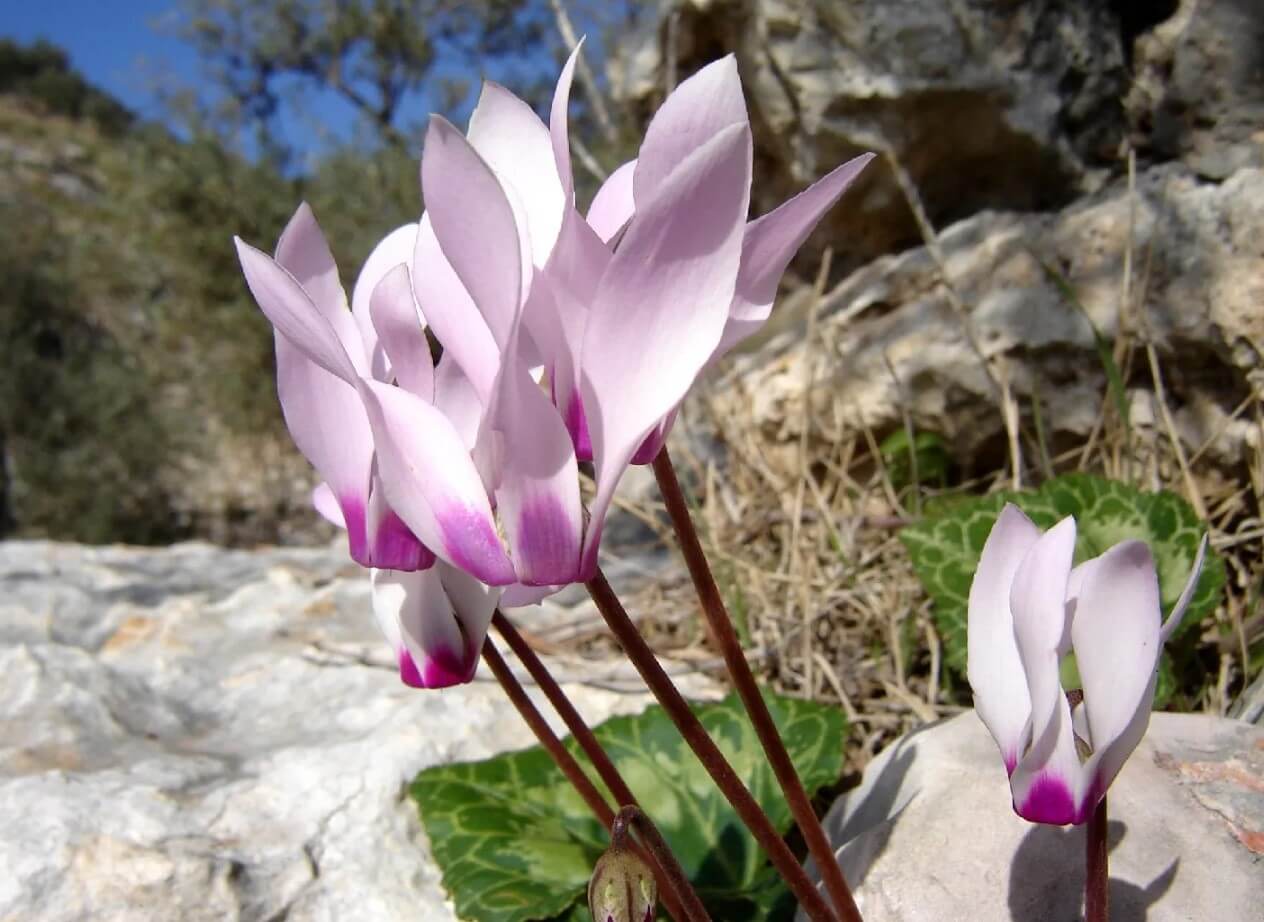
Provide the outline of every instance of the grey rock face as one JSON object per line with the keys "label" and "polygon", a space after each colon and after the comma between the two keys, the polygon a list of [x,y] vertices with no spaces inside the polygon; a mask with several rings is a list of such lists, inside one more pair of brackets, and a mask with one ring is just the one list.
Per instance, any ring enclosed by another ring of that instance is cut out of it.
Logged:
{"label": "grey rock face", "polygon": [[[471,685],[437,692],[417,692],[399,683],[369,612],[367,579],[340,551],[225,551],[197,544],[156,551],[13,542],[0,545],[0,869],[0,920],[339,920],[453,920],[406,786],[418,770],[435,763],[480,758],[534,741],[495,683],[482,676]],[[590,721],[643,708],[647,699],[571,683],[567,688]]]}
{"label": "grey rock face", "polygon": [[[1005,771],[993,741],[974,713],[914,732],[889,748],[866,769],[862,785],[833,805],[825,824],[866,922],[911,922],[976,919],[992,922],[1062,922],[1080,918],[1084,869],[1084,828],[1031,825],[1013,813]],[[1198,919],[1254,919],[1264,903],[1264,876],[1259,873],[1264,837],[1264,731],[1244,723],[1201,715],[1155,714],[1146,737],[1109,790],[1108,801],[1112,918],[1170,922]]]}
{"label": "grey rock face", "polygon": [[1244,166],[1264,166],[1264,6],[1255,0],[1182,0],[1174,16],[1137,40],[1135,51],[1136,78],[1130,88],[1126,103],[1136,146],[1155,159],[1180,158],[1201,175],[1221,180]]}
{"label": "grey rock face", "polygon": [[[933,219],[942,224],[985,208],[1036,209],[1058,205],[1095,186],[1123,140],[1122,96],[1127,81],[1119,23],[1107,5],[1064,0],[1035,4],[995,0],[817,3],[794,0],[663,0],[638,32],[625,39],[611,68],[612,88],[619,101],[649,111],[662,96],[664,73],[671,64],[682,77],[730,49],[736,51],[756,135],[756,212],[764,212],[836,165],[862,151],[890,146],[916,184]],[[835,260],[848,267],[918,239],[910,211],[884,164],[876,163],[827,218],[820,238],[835,241]]]}
{"label": "grey rock face", "polygon": [[[1132,200],[1122,182],[1059,213],[1042,215],[986,212],[946,229],[940,239],[948,277],[968,308],[975,337],[985,355],[1002,362],[1024,409],[1038,395],[1055,446],[1082,441],[1095,423],[1107,391],[1088,319],[1107,337],[1148,335],[1156,343],[1178,432],[1193,450],[1215,436],[1210,452],[1232,460],[1257,436],[1250,425],[1227,421],[1228,412],[1248,393],[1248,382],[1264,365],[1264,256],[1258,246],[1259,227],[1264,226],[1264,171],[1245,168],[1220,185],[1204,182],[1177,164],[1142,173]],[[972,458],[1003,443],[1003,423],[986,373],[944,288],[934,259],[925,247],[875,261],[847,278],[818,305],[823,342],[833,344],[823,357],[820,343],[806,344],[791,303],[779,322],[794,326],[758,352],[742,359],[731,374],[739,388],[717,387],[718,399],[750,400],[757,422],[780,439],[794,442],[809,348],[824,362],[812,395],[816,411],[863,419],[878,431],[900,426],[902,405],[909,409],[918,428],[944,435],[958,458]],[[1130,242],[1133,256],[1133,300],[1121,311],[1124,269]],[[1046,272],[1047,266],[1064,277],[1084,311],[1072,306]]]}

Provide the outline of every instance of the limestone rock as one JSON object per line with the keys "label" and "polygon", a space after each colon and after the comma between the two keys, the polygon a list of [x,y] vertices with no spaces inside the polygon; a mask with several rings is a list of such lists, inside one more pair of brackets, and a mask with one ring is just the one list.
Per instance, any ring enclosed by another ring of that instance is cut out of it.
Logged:
{"label": "limestone rock", "polygon": [[[1013,813],[1004,768],[990,735],[972,712],[912,733],[887,749],[866,770],[861,786],[843,797],[828,813],[825,824],[866,922],[915,922],[952,919],[1028,922],[1065,922],[1080,918],[1084,867],[1084,828],[1031,825]],[[1155,714],[1145,738],[1110,789],[1108,800],[1112,918],[1167,922],[1195,919],[1255,919],[1264,903],[1264,877],[1258,872],[1264,847],[1264,731],[1241,722],[1202,715]]]}
{"label": "limestone rock", "polygon": [[[1068,444],[1082,444],[1107,398],[1106,381],[1087,317],[1111,341],[1122,331],[1136,340],[1149,335],[1157,347],[1168,402],[1183,440],[1192,452],[1214,438],[1210,454],[1234,462],[1257,435],[1250,424],[1226,420],[1264,364],[1264,255],[1258,245],[1259,228],[1264,225],[1264,171],[1244,168],[1222,184],[1206,183],[1179,165],[1153,168],[1138,177],[1134,201],[1122,181],[1053,215],[986,212],[947,228],[939,238],[947,274],[968,310],[976,341],[985,354],[1002,363],[1025,414],[1038,396],[1055,451]],[[957,458],[999,464],[1004,442],[1003,424],[989,379],[944,288],[934,259],[926,247],[879,259],[843,280],[818,306],[819,341],[806,345],[802,311],[784,303],[772,320],[782,328],[764,348],[742,358],[714,391],[717,399],[753,408],[754,424],[786,445],[796,441],[807,361],[816,362],[813,412],[853,422],[862,419],[880,433],[901,426],[901,406],[909,410],[918,429],[940,434]],[[1120,309],[1128,246],[1133,254],[1133,299],[1127,312]],[[1135,362],[1128,385],[1148,392],[1154,389],[1145,359]],[[1045,267],[1065,278],[1084,311],[1070,305]]]}
{"label": "limestone rock", "polygon": [[[337,550],[229,551],[191,543],[164,550],[89,548],[40,542],[0,543],[0,869],[0,920],[83,920],[347,920],[454,919],[406,786],[419,769],[440,762],[480,758],[533,740],[489,677],[442,692],[417,692],[400,684],[370,614],[367,578]],[[567,690],[591,721],[645,707],[646,698],[570,681]]]}
{"label": "limestone rock", "polygon": [[[1120,25],[1109,5],[1065,0],[1036,4],[996,0],[812,3],[799,0],[662,0],[619,45],[609,68],[612,90],[618,101],[648,115],[661,97],[669,68],[682,78],[730,49],[736,53],[756,136],[756,213],[762,213],[834,166],[863,151],[889,146],[910,174],[936,223],[947,223],[986,208],[1037,209],[1059,205],[1095,186],[1117,158],[1124,127],[1120,100],[1127,84]],[[850,267],[918,239],[909,208],[884,163],[874,163],[828,218],[817,240],[834,240],[836,265]]]}
{"label": "limestone rock", "polygon": [[1173,17],[1137,39],[1133,64],[1136,74],[1125,101],[1133,133],[1133,142],[1144,154],[1159,159],[1180,158],[1201,175],[1221,180],[1243,166],[1264,166],[1264,6],[1256,0],[1181,0]]}

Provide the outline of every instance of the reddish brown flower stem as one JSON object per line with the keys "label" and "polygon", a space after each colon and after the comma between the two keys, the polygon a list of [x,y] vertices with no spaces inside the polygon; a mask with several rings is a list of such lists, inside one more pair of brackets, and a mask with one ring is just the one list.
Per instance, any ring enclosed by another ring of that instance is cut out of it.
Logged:
{"label": "reddish brown flower stem", "polygon": [[612,795],[615,802],[621,806],[639,806],[636,799],[593,733],[547,668],[507,617],[497,609],[493,616],[493,625],[545,695],[585,754]]}
{"label": "reddish brown flower stem", "polygon": [[1106,796],[1103,796],[1088,821],[1086,831],[1086,857],[1085,916],[1086,922],[1109,922],[1109,888]]}
{"label": "reddish brown flower stem", "polygon": [[835,910],[843,922],[861,922],[861,916],[838,862],[758,687],[701,545],[667,449],[664,445],[653,461],[653,470],[713,638],[719,647],[730,677],[750,719],[797,825],[818,868]]}
{"label": "reddish brown flower stem", "polygon": [[641,843],[647,852],[658,860],[666,878],[674,884],[678,890],[692,897],[694,903],[686,907],[691,922],[711,922],[709,915],[689,883],[687,876],[667,844],[649,817],[634,805],[623,806],[616,816],[611,829],[612,846],[627,846],[628,828],[633,826],[640,835]]}
{"label": "reddish brown flower stem", "polygon": [[622,606],[600,569],[585,584],[612,633],[683,737],[768,857],[812,922],[837,922],[835,917],[767,816],[733,769],[659,663]]}
{"label": "reddish brown flower stem", "polygon": [[[514,706],[545,749],[603,826],[613,828],[616,816],[596,787],[564,746],[525,691],[491,641],[486,639],[481,653],[484,660]],[[653,854],[647,858],[660,884],[660,896],[671,917],[682,922],[695,922],[695,918],[684,911],[678,881],[665,870]],[[694,901],[699,900],[686,879],[684,885]]]}

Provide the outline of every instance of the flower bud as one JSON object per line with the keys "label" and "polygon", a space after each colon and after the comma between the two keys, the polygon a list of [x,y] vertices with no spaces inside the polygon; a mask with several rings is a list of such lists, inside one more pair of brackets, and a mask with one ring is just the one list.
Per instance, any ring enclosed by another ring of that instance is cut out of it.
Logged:
{"label": "flower bud", "polygon": [[588,888],[588,902],[594,922],[652,922],[657,901],[657,885],[650,867],[630,848],[615,845],[605,852],[596,863]]}

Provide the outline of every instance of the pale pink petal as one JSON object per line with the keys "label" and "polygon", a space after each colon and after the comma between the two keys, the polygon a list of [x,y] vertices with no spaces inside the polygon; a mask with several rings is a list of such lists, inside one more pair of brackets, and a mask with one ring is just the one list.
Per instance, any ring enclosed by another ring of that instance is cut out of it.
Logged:
{"label": "pale pink petal", "polygon": [[483,402],[489,399],[500,362],[500,350],[484,318],[440,248],[427,213],[420,222],[413,265],[412,282],[419,305],[433,332],[443,346],[446,359],[459,367]]}
{"label": "pale pink petal", "polygon": [[738,343],[761,328],[770,315],[781,278],[790,261],[824,214],[835,204],[841,195],[873,158],[874,154],[864,154],[845,163],[773,211],[748,224],[744,235],[741,267],[729,319],[714,357],[718,358]]}
{"label": "pale pink petal", "polygon": [[[275,337],[278,395],[286,425],[296,446],[322,478],[336,502],[341,523],[348,531],[351,558],[367,566],[369,559],[365,521],[373,447],[372,435],[361,400],[352,387],[316,364],[278,332]],[[333,520],[332,510],[326,508],[321,512]]]}
{"label": "pale pink petal", "polygon": [[561,182],[566,207],[574,206],[573,178],[569,144],[569,102],[574,73],[584,42],[582,37],[569,57],[559,76],[551,105],[549,129],[557,173]]}
{"label": "pale pink petal", "polygon": [[332,524],[345,530],[347,526],[344,516],[333,491],[329,484],[323,482],[312,489],[311,500],[313,506],[320,515]]}
{"label": "pale pink petal", "polygon": [[283,231],[276,248],[275,259],[301,286],[316,307],[329,323],[351,360],[358,374],[366,374],[368,369],[367,357],[358,326],[349,311],[345,295],[331,250],[309,206],[303,202]]}
{"label": "pale pink petal", "polygon": [[752,140],[744,124],[727,128],[688,156],[639,210],[602,278],[587,319],[581,363],[583,401],[593,446],[598,488],[585,541],[585,573],[594,566],[601,525],[617,482],[642,440],[682,399],[718,342],[733,296],[749,194]]}
{"label": "pale pink petal", "polygon": [[500,604],[502,608],[507,609],[537,605],[544,599],[565,587],[562,586],[526,586],[519,583],[505,587],[501,597]]}
{"label": "pale pink petal", "polygon": [[1078,824],[1087,818],[1083,808],[1086,775],[1075,748],[1070,709],[1065,696],[1059,696],[1043,734],[1034,738],[1030,748],[1020,761],[1010,779],[1014,810],[1028,821],[1055,825]]}
{"label": "pale pink petal", "polygon": [[604,243],[611,241],[633,216],[635,209],[633,194],[633,184],[637,161],[634,159],[623,164],[612,173],[599,188],[590,205],[586,222]]}
{"label": "pale pink petal", "polygon": [[[360,331],[366,354],[369,358],[372,377],[377,380],[390,381],[390,370],[388,357],[382,347],[371,317],[371,301],[373,292],[384,277],[397,265],[412,266],[419,223],[414,222],[395,229],[376,245],[365,262],[353,288],[351,303],[352,311]],[[420,322],[425,325],[424,315]]]}
{"label": "pale pink petal", "polygon": [[543,266],[556,241],[568,195],[559,174],[552,134],[532,108],[501,85],[486,81],[478,103],[471,117],[468,135],[469,143],[504,183],[514,190],[522,204],[527,224],[519,228],[529,236],[533,265]]}
{"label": "pale pink petal", "polygon": [[[328,372],[350,383],[358,376],[357,366],[347,351],[329,319],[314,303],[295,277],[266,254],[234,237],[238,254],[248,286],[257,303],[279,334],[283,335],[291,344]],[[354,326],[350,313],[344,310],[347,320]]]}
{"label": "pale pink petal", "polygon": [[1039,530],[1017,506],[1008,503],[1000,514],[984,546],[970,589],[968,605],[967,641],[968,645],[967,675],[974,697],[975,710],[997,743],[1009,773],[1013,772],[1027,742],[1031,709],[1026,677],[1015,640],[1013,617],[1010,607],[1010,590],[1020,563],[1040,536]]}
{"label": "pale pink petal", "polygon": [[1167,619],[1163,623],[1161,631],[1162,639],[1165,643],[1172,635],[1177,628],[1196,590],[1209,543],[1209,534],[1204,534],[1199,546],[1191,572],[1183,589]]}
{"label": "pale pink petal", "polygon": [[698,149],[726,130],[738,125],[750,129],[735,57],[731,54],[706,66],[680,84],[667,98],[651,120],[640,149],[634,180],[634,196],[638,209],[655,196],[671,174]]}
{"label": "pale pink petal", "polygon": [[490,587],[480,582],[462,570],[440,562],[437,567],[444,590],[452,604],[455,615],[465,639],[468,675],[472,676],[483,647],[489,625],[504,591],[499,587]]}
{"label": "pale pink petal", "polygon": [[[505,191],[494,172],[473,147],[448,121],[433,115],[426,137],[422,161],[422,181],[428,216],[440,249],[483,317],[499,348],[504,349],[518,320],[524,284],[520,230]],[[428,301],[419,297],[419,301],[443,343],[447,346]],[[554,168],[545,128],[540,123],[550,170]]]}
{"label": "pale pink petal", "polygon": [[385,367],[389,367],[399,385],[430,403],[434,398],[434,368],[429,346],[415,301],[407,264],[399,263],[383,276],[372,292],[369,309],[372,322],[389,362]]}
{"label": "pale pink petal", "polygon": [[1027,681],[1031,704],[1033,741],[1040,739],[1055,716],[1059,701],[1065,706],[1065,698],[1060,683],[1058,652],[1065,626],[1067,589],[1076,539],[1076,522],[1068,516],[1041,536],[1030,548],[1016,570],[1010,592],[1010,606],[1013,614],[1016,645]]}
{"label": "pale pink petal", "polygon": [[1073,646],[1082,683],[1090,744],[1094,751],[1094,778],[1098,794],[1103,793],[1146,731],[1153,698],[1154,683],[1161,647],[1159,586],[1153,559],[1146,544],[1132,539],[1116,545],[1097,558],[1082,587],[1072,630]]}
{"label": "pale pink petal", "polygon": [[367,553],[368,565],[380,568],[403,571],[426,569],[435,564],[435,555],[424,546],[388,504],[379,475],[374,469],[371,474],[369,496],[366,509],[365,528],[368,546]]}
{"label": "pale pink petal", "polygon": [[519,582],[529,585],[552,585],[573,581],[578,577],[580,547],[583,522],[576,457],[568,431],[553,405],[520,363],[506,369],[493,424],[503,437],[503,445],[512,446],[512,456],[505,459],[496,491],[498,516],[504,528]]}
{"label": "pale pink petal", "polygon": [[402,573],[383,569],[372,571],[371,582],[374,614],[388,642],[395,652],[401,679],[407,685],[417,688],[442,688],[466,682],[472,678],[477,659],[471,665],[466,636],[436,568]]}
{"label": "pale pink petal", "polygon": [[467,449],[473,450],[483,415],[483,406],[473,385],[450,354],[445,353],[436,367],[434,405],[451,422]]}
{"label": "pale pink petal", "polygon": [[462,568],[489,585],[505,585],[516,581],[511,565],[498,536],[483,483],[456,428],[432,405],[401,388],[361,379],[361,393],[372,426],[378,466],[388,503],[418,538],[442,560]]}

